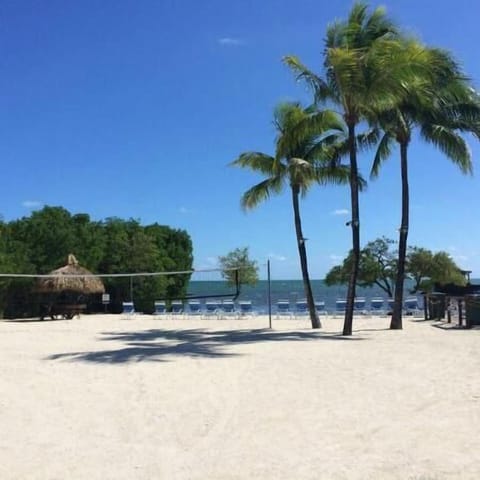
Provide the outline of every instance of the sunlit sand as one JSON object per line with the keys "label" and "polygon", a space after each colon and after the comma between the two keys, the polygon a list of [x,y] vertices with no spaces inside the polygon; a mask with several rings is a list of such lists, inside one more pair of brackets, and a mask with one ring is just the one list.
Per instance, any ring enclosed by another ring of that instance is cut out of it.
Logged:
{"label": "sunlit sand", "polygon": [[340,337],[342,319],[325,319],[322,331],[312,331],[305,320],[273,319],[273,330],[269,330],[266,316],[245,320],[160,319],[150,316],[136,316],[130,319],[109,315],[84,316],[70,321],[0,321],[0,426],[0,479],[143,479],[424,479],[480,479],[480,450],[476,442],[480,431],[480,330],[444,330],[430,322],[406,320],[404,331],[388,331],[388,318],[357,318],[352,338]]}

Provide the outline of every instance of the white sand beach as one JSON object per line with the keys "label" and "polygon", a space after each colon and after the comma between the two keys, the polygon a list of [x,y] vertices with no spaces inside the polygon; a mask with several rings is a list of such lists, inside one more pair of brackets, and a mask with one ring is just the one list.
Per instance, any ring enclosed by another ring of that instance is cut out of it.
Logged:
{"label": "white sand beach", "polygon": [[353,338],[339,337],[343,319],[326,319],[320,332],[309,330],[307,321],[274,318],[273,330],[269,330],[266,316],[245,320],[160,319],[150,316],[135,316],[132,320],[112,315],[83,316],[70,321],[0,321],[0,476],[1,480],[103,479],[187,479],[191,480],[276,479],[480,479],[480,450],[477,443],[480,430],[480,330],[435,329],[432,322],[405,320],[404,331],[389,331],[387,317],[356,319]]}

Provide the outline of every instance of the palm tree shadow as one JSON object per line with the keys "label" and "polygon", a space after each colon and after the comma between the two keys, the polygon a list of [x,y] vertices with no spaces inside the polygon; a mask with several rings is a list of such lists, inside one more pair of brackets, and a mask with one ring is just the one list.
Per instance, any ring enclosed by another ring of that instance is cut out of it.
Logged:
{"label": "palm tree shadow", "polygon": [[383,327],[379,328],[371,328],[353,329],[354,334],[355,333],[369,332],[380,331],[388,331],[391,329],[388,327]]}
{"label": "palm tree shadow", "polygon": [[471,330],[464,325],[460,325],[452,323],[440,322],[435,323],[431,324],[432,327],[446,331],[462,331]]}
{"label": "palm tree shadow", "polygon": [[273,331],[266,329],[212,331],[205,329],[173,330],[151,329],[146,331],[134,332],[105,332],[101,334],[100,341],[121,342],[121,346],[116,348],[93,351],[57,353],[49,356],[46,360],[65,360],[89,362],[103,364],[119,364],[131,362],[153,361],[157,362],[171,361],[172,357],[211,358],[226,358],[241,355],[232,351],[232,347],[238,345],[271,342],[297,342],[330,340],[339,341],[360,341],[363,337],[346,337],[340,335],[320,332],[284,331]]}

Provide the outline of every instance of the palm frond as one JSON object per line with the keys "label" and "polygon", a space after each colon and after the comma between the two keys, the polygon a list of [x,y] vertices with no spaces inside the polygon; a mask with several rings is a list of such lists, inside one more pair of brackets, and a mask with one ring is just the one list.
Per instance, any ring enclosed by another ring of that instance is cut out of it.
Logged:
{"label": "palm frond", "polygon": [[279,194],[281,191],[284,183],[282,177],[270,177],[252,187],[243,194],[241,198],[241,207],[245,210],[249,210],[254,208],[267,199],[273,194]]}
{"label": "palm frond", "polygon": [[389,132],[385,132],[380,140],[376,151],[371,170],[370,177],[374,178],[378,177],[380,169],[384,162],[391,154],[392,143],[394,142],[394,138]]}
{"label": "palm frond", "polygon": [[240,155],[237,159],[230,163],[230,166],[235,166],[243,168],[247,168],[253,171],[261,173],[265,175],[270,175],[274,172],[275,168],[274,169],[275,160],[272,156],[259,152],[245,152]]}
{"label": "palm frond", "polygon": [[[340,164],[325,166],[321,166],[317,167],[316,172],[317,182],[324,185],[327,184],[342,185],[346,185],[350,183],[350,168],[348,165]],[[367,187],[368,183],[360,174],[357,177],[359,188],[360,191],[364,191]]]}
{"label": "palm frond", "polygon": [[364,151],[368,150],[376,145],[380,137],[380,133],[378,128],[371,128],[357,135],[356,139],[357,149],[360,151]]}
{"label": "palm frond", "polygon": [[293,71],[298,81],[304,81],[314,93],[315,101],[319,102],[323,101],[331,95],[331,92],[328,84],[320,77],[311,71],[300,61],[298,57],[291,55],[283,57],[282,61]]}
{"label": "palm frond", "polygon": [[460,135],[450,128],[440,125],[436,125],[426,124],[421,127],[420,132],[422,137],[428,142],[434,145],[442,151],[451,161],[457,165],[464,174],[472,174],[473,168],[471,158],[471,153],[465,140]]}

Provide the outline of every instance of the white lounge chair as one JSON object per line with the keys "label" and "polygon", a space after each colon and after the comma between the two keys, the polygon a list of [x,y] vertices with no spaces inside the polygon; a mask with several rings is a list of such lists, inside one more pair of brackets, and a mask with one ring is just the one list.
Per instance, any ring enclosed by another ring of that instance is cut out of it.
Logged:
{"label": "white lounge chair", "polygon": [[166,316],[166,305],[165,301],[155,301],[154,304],[155,309],[154,311],[154,315]]}
{"label": "white lounge chair", "polygon": [[251,316],[253,314],[253,310],[252,301],[248,300],[242,300],[238,302],[239,309],[239,313],[241,317]]}
{"label": "white lounge chair", "polygon": [[346,300],[344,299],[337,299],[335,303],[335,316],[340,315],[344,315],[346,311]]}
{"label": "white lounge chair", "polygon": [[134,303],[132,302],[123,302],[122,305],[123,308],[122,313],[126,319],[131,317],[136,313],[134,307]]}
{"label": "white lounge chair", "polygon": [[358,297],[354,299],[354,314],[359,314],[363,315],[367,314],[366,301],[367,300],[363,297]]}
{"label": "white lounge chair", "polygon": [[386,314],[385,305],[385,301],[383,298],[379,297],[375,297],[370,300],[370,313],[374,315],[384,315]]}
{"label": "white lounge chair", "polygon": [[406,315],[418,316],[422,316],[424,311],[420,308],[417,297],[410,297],[405,299],[404,304],[404,310]]}
{"label": "white lounge chair", "polygon": [[188,303],[189,310],[189,314],[192,315],[201,315],[202,313],[202,306],[199,300],[190,300]]}
{"label": "white lounge chair", "polygon": [[217,300],[208,300],[205,302],[205,306],[204,317],[209,318],[213,317],[217,317],[218,318],[220,311],[220,302]]}
{"label": "white lounge chair", "polygon": [[291,317],[292,313],[290,309],[290,305],[288,300],[278,300],[276,305],[277,309],[277,317],[282,316],[287,316]]}
{"label": "white lounge chair", "polygon": [[237,314],[233,300],[223,300],[221,304],[220,305],[220,315],[223,317],[235,317]]}
{"label": "white lounge chair", "polygon": [[328,314],[326,310],[325,302],[323,301],[316,301],[315,304],[316,310],[318,315],[324,315],[326,316]]}
{"label": "white lounge chair", "polygon": [[304,317],[308,315],[309,314],[308,305],[306,300],[297,300],[295,304],[295,310],[294,314],[295,316]]}
{"label": "white lounge chair", "polygon": [[173,300],[171,303],[171,314],[175,316],[182,315],[184,311],[184,306],[182,301],[180,300]]}

